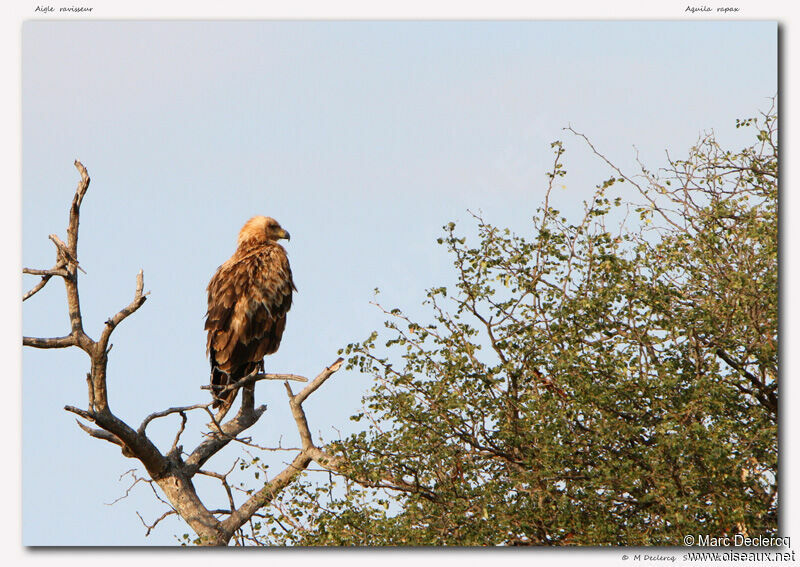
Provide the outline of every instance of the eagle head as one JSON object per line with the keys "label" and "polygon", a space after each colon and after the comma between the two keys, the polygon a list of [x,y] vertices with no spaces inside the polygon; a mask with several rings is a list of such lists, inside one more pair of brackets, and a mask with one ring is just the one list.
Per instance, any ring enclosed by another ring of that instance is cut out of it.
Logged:
{"label": "eagle head", "polygon": [[290,239],[290,234],[280,226],[276,220],[270,217],[260,216],[255,216],[247,221],[240,231],[238,241],[240,245],[245,242],[250,241],[276,241],[280,239]]}

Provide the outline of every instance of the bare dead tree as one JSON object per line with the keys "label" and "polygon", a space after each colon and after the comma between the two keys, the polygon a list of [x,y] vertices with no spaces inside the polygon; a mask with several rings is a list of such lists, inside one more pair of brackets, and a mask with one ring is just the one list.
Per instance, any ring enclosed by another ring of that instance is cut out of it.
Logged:
{"label": "bare dead tree", "polygon": [[[241,406],[237,414],[224,422],[227,407],[213,414],[210,402],[169,408],[149,414],[135,430],[114,413],[108,403],[107,365],[110,348],[109,340],[115,328],[144,304],[148,294],[144,292],[143,270],[138,272],[133,300],[106,321],[98,339],[94,340],[85,332],[79,297],[78,270],[82,271],[78,261],[78,233],[81,204],[91,181],[86,169],[77,159],[75,165],[81,177],[70,207],[66,244],[55,233],[49,237],[56,247],[56,262],[51,269],[23,269],[23,273],[41,276],[41,280],[23,296],[23,301],[30,299],[56,275],[65,282],[70,332],[60,337],[23,337],[23,346],[44,349],[78,347],[90,358],[90,370],[87,374],[88,396],[87,410],[65,405],[66,410],[95,425],[94,428],[78,420],[78,425],[90,436],[118,445],[124,456],[138,460],[144,467],[150,478],[149,483],[158,485],[172,508],[150,525],[145,524],[149,532],[164,517],[177,514],[195,531],[202,545],[226,545],[259,510],[268,505],[313,462],[329,470],[335,470],[339,461],[313,443],[302,403],[339,369],[343,361],[340,357],[311,381],[293,374],[253,374],[226,389],[242,389]],[[291,463],[239,506],[235,506],[226,475],[201,469],[207,461],[232,441],[242,441],[238,436],[256,423],[266,410],[266,406],[255,407],[254,394],[255,383],[261,380],[283,380],[288,394],[289,403],[302,443]],[[229,496],[230,509],[209,509],[200,499],[193,483],[193,477],[198,474],[214,477],[221,481]],[[184,451],[180,439],[186,424],[188,411],[204,410],[211,418],[209,431],[202,442],[191,451]],[[169,450],[164,454],[147,435],[146,428],[152,421],[173,414],[181,415],[181,423]],[[297,395],[292,392],[288,380],[308,383]]]}

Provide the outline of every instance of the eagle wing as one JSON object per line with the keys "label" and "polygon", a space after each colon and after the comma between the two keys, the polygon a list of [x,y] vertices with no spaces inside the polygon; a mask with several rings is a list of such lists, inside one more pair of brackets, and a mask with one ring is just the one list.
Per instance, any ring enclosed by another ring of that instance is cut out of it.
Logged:
{"label": "eagle wing", "polygon": [[237,380],[255,370],[265,355],[273,353],[278,349],[285,327],[287,313],[291,306],[292,292],[295,288],[285,250],[279,244],[273,244],[238,251],[216,271],[208,286],[208,309],[205,328],[208,332],[207,349],[212,365],[212,384],[220,387]]}

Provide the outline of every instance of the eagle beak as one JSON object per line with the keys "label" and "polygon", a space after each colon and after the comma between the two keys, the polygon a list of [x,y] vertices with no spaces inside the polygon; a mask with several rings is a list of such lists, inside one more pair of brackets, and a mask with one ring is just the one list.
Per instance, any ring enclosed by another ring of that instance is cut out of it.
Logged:
{"label": "eagle beak", "polygon": [[281,237],[287,239],[285,240],[290,240],[290,235],[288,231],[284,230],[282,230],[282,234]]}

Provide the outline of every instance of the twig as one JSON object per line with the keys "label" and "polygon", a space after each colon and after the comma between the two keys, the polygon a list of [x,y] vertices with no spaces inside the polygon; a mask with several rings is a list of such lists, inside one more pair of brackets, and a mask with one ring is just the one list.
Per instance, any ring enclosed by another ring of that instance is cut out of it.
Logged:
{"label": "twig", "polygon": [[227,480],[227,476],[234,470],[240,459],[237,457],[227,473],[223,474],[210,471],[199,470],[198,473],[199,474],[216,478],[220,481],[229,499],[230,510],[235,510],[236,508],[234,499],[231,488]]}
{"label": "twig", "polygon": [[636,187],[640,194],[646,198],[650,203],[651,207],[658,212],[660,216],[670,224],[679,230],[682,228],[669,217],[657,204],[645,189],[644,189],[630,177],[626,175],[606,157],[596,149],[587,136],[573,129],[571,125],[563,129],[568,130],[577,136],[582,138],[596,156],[601,159],[621,177]]}
{"label": "twig", "polygon": [[33,288],[23,295],[22,301],[24,301],[31,297],[43,288],[47,284],[51,277],[55,275],[65,278],[69,276],[69,272],[64,269],[65,264],[65,260],[60,260],[49,270],[40,270],[25,268],[23,268],[23,273],[33,275],[41,275],[42,277],[39,283],[36,284]]}
{"label": "twig", "polygon": [[36,285],[23,295],[22,301],[25,301],[34,295],[39,291],[47,284],[51,277],[50,275],[46,275],[41,278],[40,282],[36,284]]}
{"label": "twig", "polygon": [[137,283],[134,298],[129,305],[122,309],[111,318],[105,322],[105,327],[98,343],[104,351],[111,334],[117,325],[118,325],[126,318],[137,310],[146,300],[149,293],[143,294],[143,270],[140,269],[136,279]]}
{"label": "twig", "polygon": [[171,515],[178,514],[177,510],[171,509],[173,510],[169,510],[163,514],[157,519],[155,521],[152,525],[148,525],[141,516],[138,511],[136,513],[142,523],[147,529],[145,536],[149,536],[151,532],[157,525],[160,521]]}
{"label": "twig", "polygon": [[212,421],[217,430],[211,433],[205,441],[198,445],[185,461],[184,470],[185,474],[190,477],[194,475],[205,462],[241,433],[256,423],[266,410],[268,406],[264,405],[257,408],[250,409],[243,404],[236,416],[224,424],[220,424],[208,407],[206,411],[211,415]]}
{"label": "twig", "polygon": [[203,404],[197,404],[189,406],[177,407],[173,407],[159,412],[155,412],[147,416],[140,425],[137,431],[140,435],[145,435],[145,430],[148,424],[155,419],[161,418],[174,413],[181,413],[195,409],[207,409],[211,404],[211,402]]}
{"label": "twig", "polygon": [[137,477],[135,473],[135,469],[131,469],[120,475],[119,480],[121,480],[126,475],[130,474],[133,478],[133,482],[128,488],[125,492],[125,494],[119,497],[113,501],[109,503],[104,503],[108,506],[111,506],[124,499],[128,497],[131,491],[135,485],[142,481],[146,481],[148,480],[141,477]]}
{"label": "twig", "polygon": [[181,417],[181,424],[178,431],[177,431],[169,452],[166,454],[169,456],[179,456],[183,447],[178,445],[181,436],[185,430],[185,428],[187,421],[187,417],[185,412],[181,411],[180,413]]}

